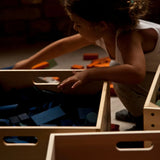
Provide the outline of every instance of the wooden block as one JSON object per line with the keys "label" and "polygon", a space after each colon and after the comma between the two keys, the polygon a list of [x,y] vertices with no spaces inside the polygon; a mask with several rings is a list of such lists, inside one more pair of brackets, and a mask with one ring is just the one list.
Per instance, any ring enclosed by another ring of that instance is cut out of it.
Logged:
{"label": "wooden block", "polygon": [[18,114],[18,118],[22,121],[24,121],[30,118],[27,114],[28,113],[23,113],[19,115]]}
{"label": "wooden block", "polygon": [[87,114],[86,117],[86,125],[91,126],[95,126],[97,121],[97,113],[93,112],[91,112]]}
{"label": "wooden block", "polygon": [[31,117],[34,122],[38,125],[41,125],[49,122],[56,119],[61,117],[65,115],[65,114],[62,109],[58,106],[51,108],[43,112],[36,114]]}
{"label": "wooden block", "polygon": [[0,112],[3,111],[9,111],[14,110],[18,108],[18,104],[12,104],[8,105],[0,106]]}
{"label": "wooden block", "polygon": [[117,96],[115,92],[114,87],[112,83],[110,83],[110,95],[113,96]]}
{"label": "wooden block", "polygon": [[85,60],[89,60],[98,59],[99,54],[97,53],[87,53],[83,54],[83,59]]}
{"label": "wooden block", "polygon": [[160,106],[160,100],[159,98],[156,102],[156,105]]}
{"label": "wooden block", "polygon": [[39,63],[33,66],[32,65],[32,69],[43,69],[49,66],[49,63],[46,61]]}
{"label": "wooden block", "polygon": [[63,119],[60,121],[61,125],[62,126],[73,126],[73,121],[70,119]]}
{"label": "wooden block", "polygon": [[10,123],[8,119],[0,119],[0,126],[10,126]]}
{"label": "wooden block", "polygon": [[111,124],[111,131],[119,131],[119,127],[121,127],[117,124]]}
{"label": "wooden block", "polygon": [[52,77],[53,80],[60,81],[60,77]]}
{"label": "wooden block", "polygon": [[[107,65],[108,67],[111,60],[109,57],[105,57],[103,58],[97,59],[92,61],[91,63],[87,65],[87,68],[92,68],[99,65],[100,67],[100,65],[103,66],[103,63],[105,67]],[[107,63],[107,64],[106,65],[106,63]]]}
{"label": "wooden block", "polygon": [[92,112],[94,110],[91,108],[78,108],[78,111],[79,119],[85,119],[88,113]]}
{"label": "wooden block", "polygon": [[20,121],[17,116],[12,116],[14,117],[10,117],[9,119],[13,125],[16,125],[20,123]]}
{"label": "wooden block", "polygon": [[84,66],[82,65],[75,64],[71,66],[71,69],[84,69]]}
{"label": "wooden block", "polygon": [[98,68],[99,67],[109,67],[110,64],[108,63],[100,63],[102,64],[97,64],[93,66],[96,67]]}

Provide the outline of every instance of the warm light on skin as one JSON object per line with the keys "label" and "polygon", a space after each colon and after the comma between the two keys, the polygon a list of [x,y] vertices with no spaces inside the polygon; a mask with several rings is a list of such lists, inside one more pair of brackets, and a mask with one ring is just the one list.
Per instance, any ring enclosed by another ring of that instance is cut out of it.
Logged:
{"label": "warm light on skin", "polygon": [[106,23],[102,21],[100,22],[90,22],[80,17],[75,14],[72,14],[68,12],[68,14],[70,18],[73,22],[74,23],[73,28],[78,32],[86,39],[91,42],[95,42],[96,40],[102,38],[100,37],[104,37],[103,36],[106,31],[107,27],[107,25],[103,23]]}

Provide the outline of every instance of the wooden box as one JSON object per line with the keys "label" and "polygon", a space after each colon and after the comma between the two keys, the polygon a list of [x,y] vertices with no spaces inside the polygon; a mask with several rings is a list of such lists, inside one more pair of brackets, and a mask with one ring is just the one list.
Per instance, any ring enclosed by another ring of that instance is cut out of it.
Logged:
{"label": "wooden box", "polygon": [[[119,131],[121,132],[109,132],[87,133],[83,133],[61,134],[51,134],[49,142],[46,160],[107,160],[129,160],[127,159],[134,160],[143,160],[141,159],[149,160],[153,159],[158,160],[160,155],[159,151],[160,143],[160,131],[131,131],[125,132]],[[152,143],[152,145],[146,148],[143,145],[144,141],[145,141],[149,139]],[[127,144],[126,148],[123,144]],[[138,144],[142,144],[141,146]]]}
{"label": "wooden box", "polygon": [[[96,91],[101,87],[102,90],[96,126],[69,126],[65,127],[61,126],[54,126],[50,127],[40,126],[27,126],[22,127],[20,126],[12,127],[0,126],[0,137],[2,142],[4,142],[0,144],[0,152],[1,158],[6,160],[13,159],[14,156],[16,160],[44,160],[46,155],[49,137],[51,133],[60,133],[83,132],[98,132],[103,131],[110,130],[110,96],[109,83],[107,82],[98,83],[97,81],[92,84],[86,85],[83,89],[79,88],[76,90],[74,94],[80,93],[83,94],[91,94]],[[57,89],[57,84],[51,83],[41,83],[34,81],[38,77],[45,77],[56,76],[60,77],[60,81],[64,79],[72,74],[73,70],[69,69],[63,70],[58,69],[54,70],[47,69],[43,70],[0,70],[0,83],[3,87],[7,91],[13,88],[19,88],[28,87],[34,85],[42,89],[47,89],[59,92]],[[36,137],[37,141],[38,142],[26,144],[20,143],[16,144],[12,144],[8,143],[3,140],[6,137],[11,137],[13,136]]]}
{"label": "wooden box", "polygon": [[154,77],[153,81],[151,86],[147,97],[144,105],[144,129],[147,130],[155,130],[160,129],[160,106],[159,106],[156,104],[157,100],[157,96],[160,89],[160,64],[159,66]]}

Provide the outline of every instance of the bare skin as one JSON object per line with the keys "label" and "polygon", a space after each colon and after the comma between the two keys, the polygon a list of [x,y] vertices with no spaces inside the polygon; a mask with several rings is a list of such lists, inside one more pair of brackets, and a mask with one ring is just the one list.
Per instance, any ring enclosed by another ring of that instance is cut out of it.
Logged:
{"label": "bare skin", "polygon": [[[136,84],[142,82],[145,76],[146,71],[145,66],[145,60],[144,53],[150,52],[150,51],[154,50],[157,40],[157,33],[152,29],[147,29],[143,30],[135,30],[126,32],[122,32],[118,37],[118,46],[122,54],[122,59],[123,57],[124,64],[112,67],[96,68],[88,69],[82,72],[77,72],[72,75],[74,76],[69,77],[62,82],[58,87],[63,90],[66,86],[71,85],[73,89],[80,85],[93,81],[98,80],[110,81],[129,84]],[[117,32],[111,24],[106,24],[106,22],[102,21],[98,23],[91,23],[76,15],[72,14],[69,15],[74,24],[74,29],[80,33],[78,34],[64,38],[53,43],[41,50],[39,52],[25,60],[19,62],[15,64],[14,69],[31,68],[34,64],[68,53],[83,47],[91,44],[95,44],[95,41],[100,38],[103,38],[106,45],[107,50],[109,51],[110,57],[115,58],[115,37]]]}

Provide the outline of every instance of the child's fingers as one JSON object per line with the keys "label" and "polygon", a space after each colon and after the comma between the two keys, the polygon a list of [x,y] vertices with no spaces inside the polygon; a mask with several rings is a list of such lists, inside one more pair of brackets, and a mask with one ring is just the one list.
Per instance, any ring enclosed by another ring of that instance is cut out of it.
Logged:
{"label": "child's fingers", "polygon": [[65,88],[69,86],[73,86],[71,85],[76,81],[71,80],[73,79],[68,78],[66,79],[59,84],[58,87],[58,88],[63,90]]}
{"label": "child's fingers", "polygon": [[79,80],[77,81],[73,84],[71,88],[73,89],[77,87],[81,84],[81,81]]}

